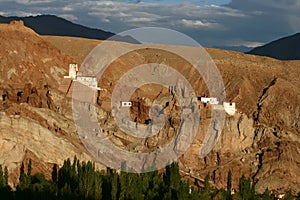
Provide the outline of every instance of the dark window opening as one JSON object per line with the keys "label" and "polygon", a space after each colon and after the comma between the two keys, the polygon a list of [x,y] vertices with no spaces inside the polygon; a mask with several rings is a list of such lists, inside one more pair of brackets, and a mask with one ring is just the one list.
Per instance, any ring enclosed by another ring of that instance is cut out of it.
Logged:
{"label": "dark window opening", "polygon": [[20,101],[21,97],[22,99],[22,94],[23,92],[22,91],[18,91],[17,94],[17,101]]}
{"label": "dark window opening", "polygon": [[151,123],[151,119],[147,119],[146,121],[145,119],[145,124],[147,125]]}
{"label": "dark window opening", "polygon": [[31,94],[37,94],[37,91],[34,87],[31,91]]}
{"label": "dark window opening", "polygon": [[165,107],[168,107],[169,106],[169,102],[166,102]]}
{"label": "dark window opening", "polygon": [[172,117],[168,118],[169,123],[172,127],[173,122],[172,124],[172,118],[170,118]]}
{"label": "dark window opening", "polygon": [[6,93],[5,95],[4,93],[2,96],[2,101],[5,101],[7,97]]}
{"label": "dark window opening", "polygon": [[50,90],[48,90],[46,94],[46,95],[48,98],[51,94]]}

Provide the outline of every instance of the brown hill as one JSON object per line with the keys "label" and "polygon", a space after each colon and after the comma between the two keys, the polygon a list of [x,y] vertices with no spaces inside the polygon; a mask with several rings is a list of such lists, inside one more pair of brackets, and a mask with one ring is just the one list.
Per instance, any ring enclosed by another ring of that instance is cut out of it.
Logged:
{"label": "brown hill", "polygon": [[[227,101],[236,101],[238,109],[249,117],[253,118],[268,125],[275,126],[275,125],[288,127],[299,133],[298,121],[291,126],[291,121],[299,116],[298,112],[292,112],[295,108],[299,106],[300,82],[300,77],[298,76],[300,69],[300,61],[282,61],[266,57],[255,56],[237,52],[215,49],[206,49],[218,67],[222,75],[226,90]],[[69,55],[76,58],[78,63],[81,63],[91,50],[102,42],[101,41],[67,37],[44,36],[45,39]],[[113,77],[112,74],[117,72],[111,71],[109,77]],[[296,107],[286,106],[290,103]],[[186,72],[187,76],[193,72]],[[203,83],[198,83],[200,88]],[[261,107],[262,101],[264,101],[264,105]],[[282,116],[278,113],[284,113]],[[150,60],[152,58],[144,58]],[[106,80],[109,81],[116,81],[114,80]],[[271,112],[267,114],[264,112]],[[119,66],[124,68],[125,66]]]}
{"label": "brown hill", "polygon": [[37,34],[29,28],[25,27],[22,21],[14,21],[10,24],[1,24],[0,26],[1,58],[0,63],[2,75],[1,78],[1,84],[7,84],[30,83],[36,86],[47,85],[53,87],[57,87],[61,80],[62,76],[66,71],[68,64],[74,59],[60,51],[48,42],[44,40]]}
{"label": "brown hill", "polygon": [[[198,138],[186,154],[181,160],[183,169],[192,172],[189,176],[203,178],[208,172],[215,185],[222,187],[226,186],[227,171],[232,170],[234,179],[234,186],[237,187],[239,177],[244,174],[253,178],[256,182],[258,191],[263,192],[267,187],[279,193],[287,191],[298,192],[300,188],[299,176],[300,146],[299,140],[300,136],[299,120],[300,100],[300,77],[296,74],[300,74],[300,61],[281,61],[265,57],[261,57],[230,51],[215,49],[206,49],[211,56],[221,72],[226,89],[227,100],[236,102],[239,113],[233,117],[227,118],[226,125],[214,150],[203,160],[198,159],[199,147],[203,138]],[[49,37],[45,38],[61,49],[66,49],[67,53],[79,58],[80,63],[88,49],[94,47],[101,42],[89,40],[81,40],[69,37],[66,44],[65,38]],[[109,77],[101,84],[104,88],[106,83],[117,81],[116,74],[120,73],[120,69],[124,70],[129,68],[126,64],[136,65],[140,62],[124,58],[123,63],[120,59],[115,66],[110,67],[105,77]],[[151,61],[151,55],[141,54],[141,60]],[[200,79],[197,84],[199,88],[206,88]],[[145,95],[149,94],[149,88],[139,92]],[[193,71],[187,71],[183,73],[187,78]],[[140,114],[145,119],[140,119],[141,122],[146,119],[147,115]],[[80,47],[74,50],[73,45]],[[124,137],[129,141],[132,139]]]}
{"label": "brown hill", "polygon": [[75,132],[75,128],[72,121],[71,106],[65,96],[56,90],[67,71],[69,63],[75,62],[73,58],[67,55],[45,40],[29,28],[25,27],[21,21],[15,21],[10,24],[0,24],[0,99],[0,163],[4,166],[8,166],[10,177],[10,184],[15,183],[18,179],[18,172],[21,162],[32,158],[34,165],[34,172],[41,171],[51,176],[51,165],[54,163],[61,165],[66,157],[74,157],[76,154],[84,160],[88,160],[92,159],[84,149]]}
{"label": "brown hill", "polygon": [[49,42],[62,51],[66,53],[76,60],[79,64],[83,62],[84,58],[88,55],[90,51],[94,48],[100,43],[101,43],[101,40],[97,40],[81,38],[71,37],[63,36],[65,37],[59,36],[42,36],[42,38]]}
{"label": "brown hill", "polygon": [[[235,101],[239,112],[234,116],[226,118],[225,126],[216,146],[205,158],[198,158],[203,132],[210,122],[209,106],[200,114],[205,114],[201,122],[204,129],[199,131],[197,136],[187,153],[180,158],[180,165],[183,175],[201,185],[204,177],[208,172],[214,185],[225,188],[228,170],[233,171],[233,187],[237,187],[239,179],[243,173],[257,182],[256,190],[262,192],[267,188],[278,193],[289,191],[296,194],[300,189],[299,171],[300,163],[300,130],[299,126],[300,94],[300,61],[280,61],[264,57],[260,57],[229,51],[214,49],[207,49],[221,72],[226,88],[227,101]],[[20,28],[14,27],[12,33],[0,34],[3,41],[13,45],[0,46],[0,56],[16,66],[24,59],[36,56],[40,58],[22,65],[38,74],[30,77],[22,76],[22,70],[18,68],[10,73],[10,65],[1,63],[1,79],[2,95],[8,94],[2,104],[0,120],[1,133],[0,146],[0,163],[9,167],[12,182],[17,180],[19,167],[21,162],[31,157],[36,161],[37,169],[52,163],[61,164],[62,159],[78,154],[80,159],[92,159],[78,139],[72,115],[71,99],[57,89],[63,75],[67,75],[66,69],[69,63],[74,61],[69,57],[64,57],[62,52],[73,57],[80,64],[90,50],[96,46],[100,41],[66,37],[41,37],[24,27]],[[163,132],[150,139],[141,140],[125,135],[114,124],[109,110],[102,104],[102,100],[111,94],[110,82],[114,83],[118,77],[130,67],[125,63],[138,64],[142,59],[152,62],[151,53],[136,52],[139,57],[133,60],[125,56],[117,62],[110,66],[106,77],[98,83],[107,90],[106,95],[99,96],[97,109],[98,117],[114,143],[130,151],[146,151],[164,143],[175,136],[170,132]],[[144,122],[148,117],[147,111],[148,105],[154,98],[160,99],[168,99],[167,92],[163,91],[160,95],[148,95],[151,88],[151,94],[160,92],[161,87],[142,87],[133,99],[137,101],[136,97],[143,95],[147,97],[140,104],[140,108],[133,107],[131,115],[139,117],[139,122]],[[46,88],[28,89],[30,95],[21,96],[17,95],[20,86],[13,85],[14,81],[24,85],[29,83],[38,87],[40,78],[50,86]],[[12,52],[21,46],[24,53],[16,60],[6,52],[6,48]],[[166,108],[175,112],[171,117],[175,124],[171,124],[174,129],[179,126],[179,122],[176,109]],[[195,80],[199,93],[206,92],[205,86],[202,80]],[[44,45],[32,45],[25,39],[19,39],[29,37]],[[192,79],[193,69],[189,68],[182,74]],[[50,64],[41,62],[41,58],[51,58]],[[16,72],[20,74],[21,80],[12,75]],[[32,66],[41,66],[41,73]],[[161,58],[169,56],[160,52]],[[177,59],[169,64],[180,63]],[[27,101],[29,96],[36,101]],[[175,103],[170,100],[169,107]],[[13,32],[16,36],[10,37]],[[5,25],[12,27],[16,25]],[[170,123],[166,122],[170,128]]]}

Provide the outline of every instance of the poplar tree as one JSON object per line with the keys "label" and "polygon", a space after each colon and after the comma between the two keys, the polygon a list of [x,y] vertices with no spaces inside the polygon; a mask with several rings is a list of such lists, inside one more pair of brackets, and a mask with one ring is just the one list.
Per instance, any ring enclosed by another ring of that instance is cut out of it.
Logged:
{"label": "poplar tree", "polygon": [[4,187],[4,178],[3,173],[2,166],[0,163],[0,189]]}
{"label": "poplar tree", "polygon": [[231,200],[232,198],[231,194],[232,186],[232,174],[231,170],[228,171],[227,184],[227,194],[226,199]]}
{"label": "poplar tree", "polygon": [[8,176],[8,170],[6,166],[5,165],[4,172],[4,178],[3,176],[4,180],[3,178],[4,187],[7,187],[8,185],[8,178],[9,174]]}

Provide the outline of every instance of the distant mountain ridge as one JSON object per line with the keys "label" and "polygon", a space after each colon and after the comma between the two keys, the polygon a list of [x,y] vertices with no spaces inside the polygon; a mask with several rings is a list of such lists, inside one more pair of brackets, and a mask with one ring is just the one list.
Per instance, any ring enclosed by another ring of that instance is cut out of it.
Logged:
{"label": "distant mountain ridge", "polygon": [[53,15],[37,15],[39,16],[18,17],[12,16],[14,17],[8,17],[0,16],[0,23],[5,23],[7,24],[14,20],[20,20],[24,21],[24,25],[32,29],[36,32],[41,35],[67,36],[86,38],[92,39],[105,40],[109,38],[113,37],[112,41],[113,40],[125,41],[131,43],[139,43],[131,37],[122,37],[115,34],[111,32],[104,31],[100,29],[90,28],[82,25],[76,24],[60,17]]}
{"label": "distant mountain ridge", "polygon": [[249,47],[241,45],[239,46],[214,46],[211,48],[217,48],[227,50],[235,51],[239,52],[243,52],[244,53],[249,51],[253,49],[252,47]]}
{"label": "distant mountain ridge", "polygon": [[246,53],[255,55],[266,56],[274,58],[281,60],[300,60],[300,33],[298,33],[293,35],[278,39],[262,46],[258,47],[255,48],[248,52]]}

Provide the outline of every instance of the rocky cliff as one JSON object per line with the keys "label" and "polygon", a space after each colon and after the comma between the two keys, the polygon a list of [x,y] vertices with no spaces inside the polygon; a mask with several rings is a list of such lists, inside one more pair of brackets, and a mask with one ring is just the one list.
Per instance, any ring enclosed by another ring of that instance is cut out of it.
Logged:
{"label": "rocky cliff", "polygon": [[8,167],[10,175],[10,184],[12,185],[18,181],[19,171],[20,166],[23,161],[27,164],[29,159],[33,160],[34,172],[42,172],[51,178],[51,170],[54,163],[62,165],[64,160],[68,157],[72,158],[76,155],[83,160],[91,160],[93,159],[83,147],[78,137],[74,123],[72,119],[71,106],[71,102],[65,98],[65,95],[57,90],[63,77],[67,72],[69,62],[74,62],[73,58],[67,55],[48,42],[44,40],[37,34],[23,25],[22,21],[15,21],[10,24],[0,25],[0,69],[1,73],[0,96],[1,100],[0,113],[0,163],[4,166]]}
{"label": "rocky cliff", "polygon": [[[278,193],[289,191],[296,193],[300,191],[299,169],[300,165],[300,131],[299,127],[300,93],[300,61],[279,61],[274,59],[215,49],[207,49],[220,71],[225,85],[227,101],[233,101],[237,103],[238,112],[233,116],[226,116],[225,126],[215,147],[206,157],[200,159],[199,154],[206,130],[211,121],[211,105],[201,105],[201,114],[200,127],[194,141],[186,153],[179,160],[182,175],[187,177],[197,185],[201,185],[204,177],[209,173],[213,184],[219,187],[226,187],[227,173],[230,169],[233,174],[233,186],[238,187],[238,180],[242,174],[253,179],[257,184],[256,190],[261,193],[267,188]],[[9,167],[11,184],[17,181],[19,168],[22,161],[27,162],[29,158],[33,159],[35,171],[49,172],[53,163],[62,164],[63,159],[76,155],[83,160],[93,159],[82,143],[78,135],[72,113],[72,102],[70,96],[63,90],[58,90],[63,76],[67,74],[67,66],[75,60],[80,63],[86,55],[100,41],[53,37],[41,37],[20,23],[0,26],[1,36],[0,57],[1,82],[0,89],[1,94],[0,132],[1,136],[0,145],[0,163]],[[112,64],[106,72],[106,76],[99,81],[99,85],[106,90],[98,94],[96,108],[97,118],[102,125],[107,136],[118,146],[132,152],[145,152],[164,145],[176,137],[175,133],[180,127],[180,109],[173,95],[169,93],[168,89],[155,85],[139,88],[131,97],[134,105],[131,109],[130,117],[137,122],[143,124],[149,123],[149,108],[153,102],[164,105],[168,117],[163,130],[155,136],[147,139],[139,139],[123,133],[115,124],[111,114],[109,100],[115,83],[122,74],[130,69],[129,62],[132,67],[142,61],[153,62],[153,53],[159,54],[159,59],[155,58],[155,62],[159,62],[171,65],[180,70],[181,64],[180,58],[176,58],[166,61],[170,55],[164,52],[151,52],[136,52],[139,58],[133,59],[125,56]],[[193,79],[194,70],[189,67],[179,71],[196,85],[196,89],[199,94],[208,94],[207,87],[202,79]],[[73,44],[82,48],[72,48]]]}

